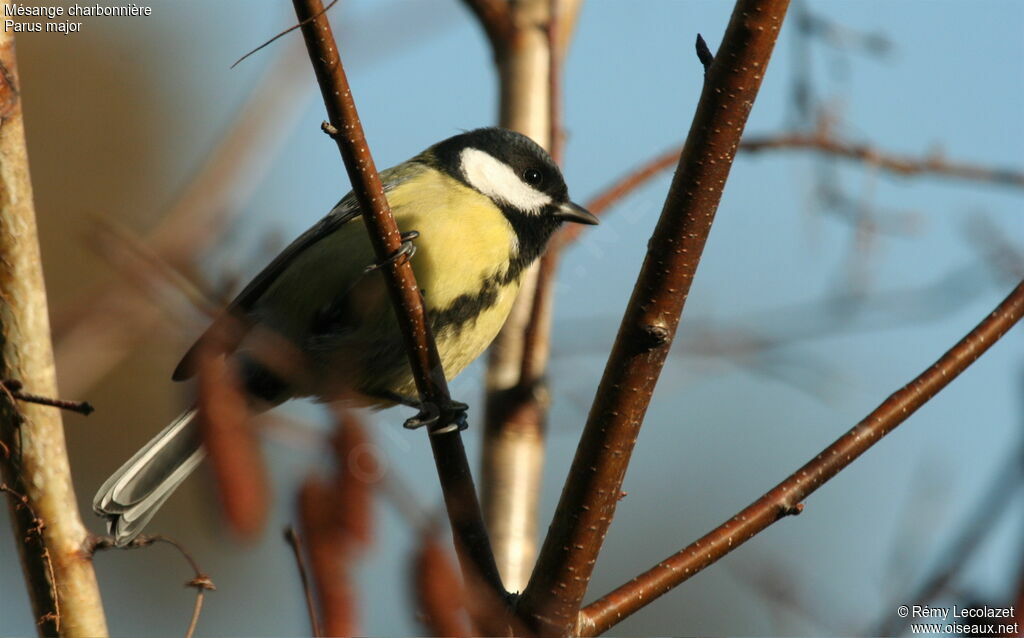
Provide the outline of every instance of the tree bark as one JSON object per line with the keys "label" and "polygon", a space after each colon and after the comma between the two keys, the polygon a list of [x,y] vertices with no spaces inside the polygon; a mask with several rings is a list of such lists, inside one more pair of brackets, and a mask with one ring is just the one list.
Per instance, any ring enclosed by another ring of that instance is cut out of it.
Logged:
{"label": "tree bark", "polygon": [[[93,565],[82,549],[88,535],[82,523],[73,488],[59,409],[15,401],[9,392],[0,391],[0,464],[11,505],[12,519],[28,590],[40,635],[101,636],[108,634]],[[0,379],[20,381],[27,392],[56,397],[57,389],[49,323],[24,134],[12,32],[0,32]]]}

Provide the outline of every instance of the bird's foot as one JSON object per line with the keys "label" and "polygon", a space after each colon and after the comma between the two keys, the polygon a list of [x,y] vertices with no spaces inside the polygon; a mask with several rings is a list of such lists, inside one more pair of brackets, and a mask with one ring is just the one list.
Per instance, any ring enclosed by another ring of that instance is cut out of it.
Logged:
{"label": "bird's foot", "polygon": [[[449,399],[440,406],[431,402],[420,403],[419,412],[404,423],[404,427],[408,429],[417,429],[421,427],[427,427],[431,436],[444,434],[456,431],[461,431],[468,428],[468,423],[466,418],[467,404]],[[440,423],[447,424],[440,427],[434,427]]]}
{"label": "bird's foot", "polygon": [[420,233],[416,229],[400,234],[401,240],[401,247],[390,256],[382,262],[373,264],[364,268],[364,274],[377,270],[394,263],[404,256],[408,259],[412,258],[416,251],[416,245],[412,242],[419,237]]}

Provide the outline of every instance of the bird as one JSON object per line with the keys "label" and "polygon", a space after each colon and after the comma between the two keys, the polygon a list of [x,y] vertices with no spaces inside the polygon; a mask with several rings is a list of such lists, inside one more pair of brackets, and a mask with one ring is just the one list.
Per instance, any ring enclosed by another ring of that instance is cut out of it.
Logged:
{"label": "bird", "polygon": [[[250,410],[260,413],[298,396],[378,410],[400,404],[420,408],[420,414],[406,422],[407,427],[423,424],[427,406],[420,405],[402,337],[380,267],[362,221],[360,205],[350,191],[329,213],[284,249],[234,299],[187,352],[171,376],[176,382],[192,378],[207,359],[221,358],[235,370]],[[403,237],[402,251],[412,265],[446,377],[453,378],[487,349],[506,321],[527,268],[542,254],[549,239],[564,222],[598,224],[596,217],[570,199],[561,171],[546,151],[527,136],[506,129],[491,127],[466,131],[436,143],[409,160],[380,172],[385,195]],[[99,488],[93,502],[93,510],[107,521],[108,532],[120,547],[131,542],[204,457],[194,407],[182,413],[119,468]]]}

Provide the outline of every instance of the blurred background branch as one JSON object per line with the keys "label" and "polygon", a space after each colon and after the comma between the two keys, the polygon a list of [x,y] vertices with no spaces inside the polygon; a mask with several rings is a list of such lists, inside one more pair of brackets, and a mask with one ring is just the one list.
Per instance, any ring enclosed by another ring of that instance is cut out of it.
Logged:
{"label": "blurred background branch", "polygon": [[[552,261],[534,264],[524,276],[516,302],[503,329],[490,348],[486,378],[484,438],[481,460],[481,489],[486,523],[491,533],[496,559],[509,592],[520,591],[527,583],[536,552],[537,510],[540,498],[548,404],[546,390],[540,383],[546,372],[548,353],[546,326],[550,325],[551,285],[536,283],[539,270],[553,271]],[[552,133],[561,106],[557,96],[562,81],[558,61],[566,53],[583,0],[466,0],[488,36],[498,75],[498,125],[527,135],[558,157]],[[534,327],[529,326],[535,314]],[[527,349],[528,334],[532,337]]]}
{"label": "blurred background branch", "polygon": [[738,144],[759,89],[787,9],[789,0],[762,2],[738,0],[714,61],[707,74],[679,164],[657,225],[647,245],[647,253],[611,351],[554,516],[518,611],[545,635],[572,635],[578,632],[578,613],[618,501],[629,460],[670,348],[728,177]]}

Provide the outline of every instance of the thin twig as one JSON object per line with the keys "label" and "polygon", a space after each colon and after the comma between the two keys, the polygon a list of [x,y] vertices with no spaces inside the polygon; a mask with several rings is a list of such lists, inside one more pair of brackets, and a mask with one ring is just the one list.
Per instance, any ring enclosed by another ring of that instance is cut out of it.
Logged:
{"label": "thin twig", "polygon": [[157,534],[155,535],[140,535],[124,546],[118,546],[113,536],[94,536],[89,539],[83,549],[83,555],[87,558],[91,558],[96,552],[111,549],[135,549],[146,548],[158,543],[168,544],[175,548],[189,564],[194,573],[194,577],[185,583],[186,587],[196,588],[197,595],[184,638],[192,638],[196,628],[202,608],[206,591],[215,591],[216,587],[213,581],[199,566],[196,560],[188,550],[177,541],[169,537]]}
{"label": "thin twig", "polygon": [[193,638],[201,612],[203,606],[205,590],[203,588],[197,587],[197,595],[195,601],[194,606],[189,625],[185,634],[185,638]]}
{"label": "thin twig", "polygon": [[233,69],[244,60],[291,32],[302,27],[307,22],[311,21],[320,15],[330,10],[339,0],[332,0],[329,4],[321,10],[320,14],[311,17],[280,32],[248,52],[235,61],[229,68]]}
{"label": "thin twig", "polygon": [[[472,562],[475,568],[496,591],[504,592],[485,527],[461,437],[457,427],[442,434],[461,413],[453,408],[440,358],[428,324],[421,294],[408,259],[397,259],[382,268],[405,344],[422,403],[437,406],[441,414],[429,437],[452,527],[466,555],[460,555],[460,560]],[[372,244],[379,262],[386,263],[401,247],[400,233],[392,215],[367,144],[330,25],[319,0],[293,0],[312,63],[330,119],[330,124],[338,133],[333,135],[346,166]],[[307,18],[316,16],[311,22],[305,22]]]}
{"label": "thin twig", "polygon": [[23,385],[19,380],[5,380],[0,383],[10,394],[12,398],[23,401],[62,409],[78,413],[87,416],[95,411],[94,407],[89,403],[84,401],[75,401],[46,397],[22,391]]}
{"label": "thin twig", "polygon": [[319,638],[323,635],[308,574],[308,570],[302,547],[302,540],[298,533],[293,525],[288,525],[284,531],[284,538],[292,549],[294,554],[302,585],[313,636]]}
{"label": "thin twig", "polygon": [[659,562],[656,566],[584,608],[580,616],[580,635],[595,635],[605,631],[663,594],[689,579],[780,519],[799,512],[805,499],[904,421],[967,368],[1024,316],[1024,281],[1022,281],[998,307],[930,367],[905,386],[894,393],[849,431],[778,485],[729,520],[679,552]]}
{"label": "thin twig", "polygon": [[[740,142],[740,152],[753,153],[774,150],[807,150],[826,155],[864,162],[873,167],[905,177],[943,176],[973,181],[992,183],[1014,187],[1024,187],[1024,172],[1018,170],[983,166],[946,160],[940,156],[920,157],[893,154],[870,146],[833,137],[827,132],[786,132],[749,137]],[[677,164],[683,146],[677,146],[649,159],[621,177],[610,186],[587,202],[586,208],[598,216],[664,171]],[[570,225],[560,232],[559,240],[563,245],[574,241],[583,232],[584,226]]]}
{"label": "thin twig", "polygon": [[519,613],[545,635],[572,635],[576,630],[578,612],[603,541],[612,520],[628,462],[651,397],[666,358],[731,167],[736,148],[755,99],[789,2],[738,0],[722,41],[719,58],[706,80],[682,156],[658,224],[648,245],[648,252],[608,361],[551,525],[532,576],[518,606]]}

